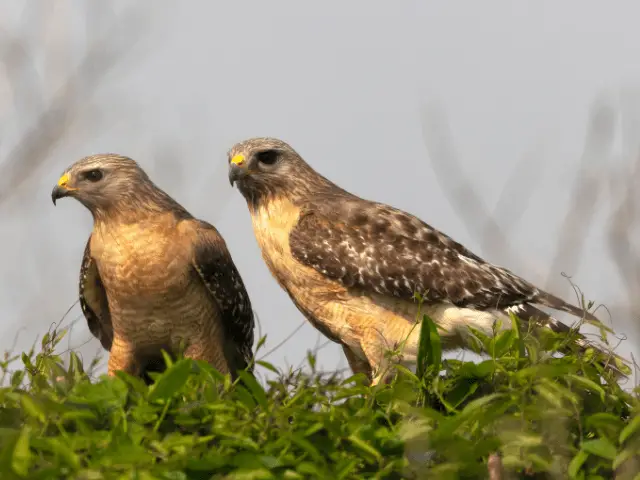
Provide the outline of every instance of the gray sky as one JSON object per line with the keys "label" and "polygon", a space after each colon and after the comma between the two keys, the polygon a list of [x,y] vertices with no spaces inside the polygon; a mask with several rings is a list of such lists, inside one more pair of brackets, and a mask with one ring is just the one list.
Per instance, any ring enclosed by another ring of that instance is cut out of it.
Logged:
{"label": "gray sky", "polygon": [[[304,320],[263,264],[243,198],[226,181],[226,151],[236,142],[252,136],[276,136],[289,142],[317,170],[357,195],[389,203],[415,214],[487,258],[573,301],[564,272],[592,299],[611,307],[616,330],[630,337],[619,351],[638,353],[635,319],[628,314],[629,290],[607,248],[607,222],[640,147],[640,34],[636,26],[640,8],[631,1],[612,4],[580,1],[389,2],[363,1],[288,2],[157,2],[145,11],[137,1],[94,3],[63,1],[4,4],[0,9],[0,165],[20,175],[4,174],[0,207],[1,323],[0,349],[10,348],[20,328],[16,350],[25,349],[63,315],[76,298],[80,257],[92,224],[89,213],[75,201],[51,205],[50,190],[64,168],[82,156],[100,152],[116,152],[136,158],[156,182],[194,214],[215,224],[224,236],[246,284],[270,349],[292,332]],[[596,204],[595,216],[582,220],[583,211],[572,214],[576,232],[586,227],[587,239],[579,250],[570,243],[560,261],[554,258],[578,176],[581,161],[598,180],[577,205]],[[296,336],[266,359],[279,366],[299,365],[308,350],[324,340],[306,323]],[[507,248],[491,235],[485,240],[478,235],[485,219],[473,209],[481,206],[491,215],[508,241]],[[332,344],[320,351],[320,364],[327,369],[347,366],[339,347]],[[74,327],[70,343],[75,348],[91,338],[83,320]],[[473,187],[475,198],[450,170],[457,166]],[[455,186],[468,207],[461,212],[450,199]],[[99,348],[95,339],[79,349],[90,358]],[[52,104],[57,106],[49,118],[43,127],[37,122]],[[592,113],[604,110],[597,123],[588,136]],[[629,257],[623,264],[631,276],[638,274]],[[629,226],[626,237],[631,243],[638,234]],[[81,315],[76,304],[66,322]]]}

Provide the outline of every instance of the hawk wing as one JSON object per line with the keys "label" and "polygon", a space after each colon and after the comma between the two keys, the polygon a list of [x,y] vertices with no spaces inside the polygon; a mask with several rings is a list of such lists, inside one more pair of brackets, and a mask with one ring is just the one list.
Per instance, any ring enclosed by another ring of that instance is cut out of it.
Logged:
{"label": "hawk wing", "polygon": [[98,338],[103,348],[110,351],[113,340],[113,329],[105,290],[103,285],[95,262],[91,256],[90,248],[91,234],[85,247],[80,271],[79,286],[79,300],[82,311],[87,321],[88,327],[91,333],[94,337]]}
{"label": "hawk wing", "polygon": [[[538,325],[549,328],[555,332],[566,332],[571,328],[535,307],[536,303],[598,322],[595,316],[535,287],[506,269],[488,263],[445,235],[410,214],[386,205],[367,201],[345,194],[330,194],[302,206],[298,222],[289,235],[290,250],[295,259],[345,286],[407,300],[413,299],[414,291],[422,294],[426,302],[434,303],[441,302],[476,310],[497,309],[505,311],[511,310],[525,321],[536,319]],[[627,362],[617,355],[607,352],[578,334],[576,344],[582,349],[592,347],[602,354],[606,368],[611,369],[618,375],[624,374],[610,358],[623,365]]]}
{"label": "hawk wing", "polygon": [[347,286],[407,300],[412,300],[415,292],[420,293],[426,302],[446,302],[457,306],[479,309],[504,309],[529,303],[537,303],[579,315],[584,314],[581,310],[537,288],[506,269],[490,264],[447,236],[410,214],[386,205],[343,194],[327,194],[308,202],[302,206],[298,222],[289,237],[291,251],[296,260]]}
{"label": "hawk wing", "polygon": [[254,339],[254,317],[249,297],[241,277],[222,238],[215,227],[205,221],[194,220],[197,224],[197,237],[192,265],[220,310],[226,338],[228,342],[225,346],[225,353],[232,370],[251,369],[252,351]]}

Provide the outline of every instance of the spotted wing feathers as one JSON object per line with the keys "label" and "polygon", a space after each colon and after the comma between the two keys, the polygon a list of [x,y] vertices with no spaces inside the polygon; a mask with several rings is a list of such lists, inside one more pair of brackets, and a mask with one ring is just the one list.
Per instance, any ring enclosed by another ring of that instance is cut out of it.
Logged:
{"label": "spotted wing feathers", "polygon": [[410,214],[382,204],[339,196],[333,197],[328,196],[303,206],[298,223],[290,235],[291,250],[296,259],[348,287],[353,287],[409,300],[413,298],[415,292],[422,294],[426,301],[450,303],[457,306],[481,309],[499,308],[534,300],[540,293],[537,288],[505,269],[489,264],[453,240]]}
{"label": "spotted wing feathers", "polygon": [[113,340],[113,329],[105,290],[103,285],[95,262],[91,256],[90,247],[91,235],[88,240],[85,248],[81,265],[79,281],[79,300],[82,311],[87,321],[88,327],[92,335],[98,339],[104,349],[110,351]]}
{"label": "spotted wing feathers", "polygon": [[229,342],[227,353],[233,370],[248,369],[253,356],[252,350],[254,339],[254,317],[250,300],[241,277],[234,263],[223,239],[212,225],[203,221],[198,221],[198,238],[195,250],[193,265],[195,270],[204,283],[207,289],[220,310],[226,335]]}

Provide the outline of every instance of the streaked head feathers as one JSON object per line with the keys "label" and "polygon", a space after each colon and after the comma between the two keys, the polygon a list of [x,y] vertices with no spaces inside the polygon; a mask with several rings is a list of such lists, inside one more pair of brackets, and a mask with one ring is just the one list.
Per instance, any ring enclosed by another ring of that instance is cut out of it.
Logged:
{"label": "streaked head feathers", "polygon": [[74,163],[65,170],[52,190],[52,200],[55,206],[57,200],[64,197],[73,197],[90,210],[94,217],[103,217],[135,209],[142,212],[146,210],[159,211],[165,209],[183,210],[174,200],[156,186],[137,162],[130,158],[122,155],[110,153],[87,156]]}

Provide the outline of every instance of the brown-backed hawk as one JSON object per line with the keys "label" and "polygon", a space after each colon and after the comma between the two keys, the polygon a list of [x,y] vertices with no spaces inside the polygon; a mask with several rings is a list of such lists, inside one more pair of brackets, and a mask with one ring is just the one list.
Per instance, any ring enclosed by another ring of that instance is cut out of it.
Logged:
{"label": "brown-backed hawk", "polygon": [[589,313],[543,291],[504,268],[490,264],[444,234],[410,214],[387,205],[363,199],[346,191],[312,169],[289,144],[274,138],[253,138],[234,145],[229,152],[229,181],[235,183],[247,202],[256,238],[269,270],[306,318],[328,338],[341,344],[352,370],[366,374],[374,385],[380,381],[389,366],[384,354],[404,341],[403,362],[416,363],[420,329],[415,327],[418,311],[414,293],[423,295],[422,313],[429,315],[440,328],[443,349],[448,350],[467,346],[469,326],[491,335],[496,320],[501,318],[505,327],[510,327],[509,310],[527,322],[537,317],[538,323],[555,331],[567,331],[568,327],[538,309],[535,305],[550,307],[581,317],[595,318]]}

